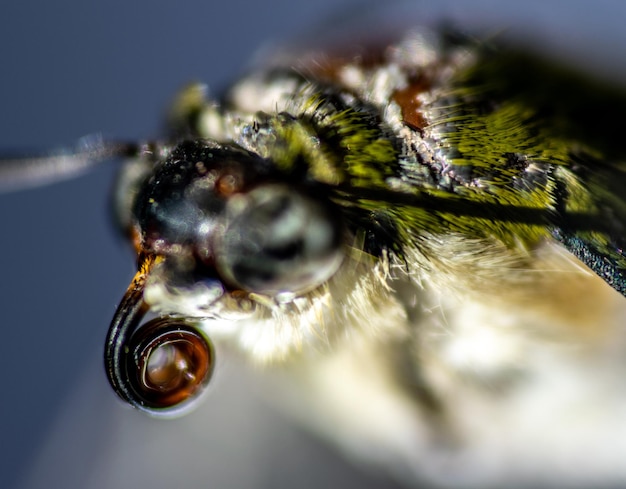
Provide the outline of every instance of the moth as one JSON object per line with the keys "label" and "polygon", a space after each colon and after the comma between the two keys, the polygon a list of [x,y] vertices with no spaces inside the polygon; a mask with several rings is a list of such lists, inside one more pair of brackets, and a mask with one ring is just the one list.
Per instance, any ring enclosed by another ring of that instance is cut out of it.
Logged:
{"label": "moth", "polygon": [[207,99],[202,85],[187,86],[177,97],[170,112],[168,136],[161,141],[133,143],[93,139],[60,155],[2,160],[0,181],[16,186],[45,182],[109,160],[123,160],[113,202],[117,225],[137,253],[137,272],[120,302],[105,340],[105,368],[113,390],[123,401],[153,416],[180,416],[197,403],[211,379],[216,358],[226,349],[278,377],[290,394],[287,409],[355,457],[390,470],[409,484],[429,483],[445,487],[564,486],[624,483],[626,472],[620,456],[626,448],[623,408],[626,397],[621,371],[626,347],[623,323],[626,289],[624,244],[626,216],[625,152],[620,143],[626,99],[623,91],[509,45],[478,41],[455,31],[420,28],[386,39],[279,55],[234,83],[220,99]]}

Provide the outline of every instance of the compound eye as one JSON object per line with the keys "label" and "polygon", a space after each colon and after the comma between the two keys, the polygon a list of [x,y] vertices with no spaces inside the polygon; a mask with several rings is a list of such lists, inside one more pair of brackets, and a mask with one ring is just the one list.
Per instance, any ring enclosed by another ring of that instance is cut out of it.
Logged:
{"label": "compound eye", "polygon": [[130,354],[127,358],[127,376],[137,404],[154,415],[175,415],[187,410],[205,390],[212,374],[214,363],[214,354],[210,343],[201,333],[181,319],[169,318],[159,318],[148,322],[140,327],[133,335],[129,344]]}
{"label": "compound eye", "polygon": [[226,223],[222,231],[215,236],[214,254],[217,271],[224,280],[244,290],[274,296],[284,293],[299,293],[315,288],[332,276],[340,264],[343,257],[342,242],[342,223],[333,207],[321,199],[315,199],[284,185],[270,184],[261,186],[247,193],[234,196],[229,200],[226,210]]}

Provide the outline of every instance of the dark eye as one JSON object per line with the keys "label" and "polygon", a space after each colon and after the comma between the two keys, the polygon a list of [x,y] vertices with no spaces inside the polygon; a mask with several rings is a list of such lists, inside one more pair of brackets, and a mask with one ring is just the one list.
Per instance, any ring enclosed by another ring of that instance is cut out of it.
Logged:
{"label": "dark eye", "polygon": [[272,184],[259,187],[246,194],[237,195],[229,200],[226,211],[226,223],[222,232],[215,237],[214,248],[216,266],[220,276],[232,284],[246,290],[275,296],[282,293],[297,293],[312,289],[325,281],[337,270],[342,258],[342,230],[341,221],[330,205],[283,185]]}
{"label": "dark eye", "polygon": [[168,158],[156,167],[151,178],[145,181],[138,193],[134,206],[133,215],[134,221],[139,227],[143,248],[147,251],[165,254],[176,254],[185,249],[204,257],[210,251],[206,249],[208,238],[222,213],[228,196],[245,187],[246,182],[255,180],[263,169],[263,162],[257,157],[232,146],[225,147],[208,141],[185,141],[172,150]]}

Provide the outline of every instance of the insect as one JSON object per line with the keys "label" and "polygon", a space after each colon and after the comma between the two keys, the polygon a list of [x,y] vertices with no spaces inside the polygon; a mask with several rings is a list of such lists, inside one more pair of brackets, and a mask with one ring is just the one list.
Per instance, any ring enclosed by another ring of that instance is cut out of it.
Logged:
{"label": "insect", "polygon": [[220,101],[206,100],[199,85],[184,89],[172,107],[168,139],[144,144],[95,141],[58,157],[4,161],[0,174],[7,183],[27,183],[71,172],[108,159],[125,159],[114,200],[118,225],[137,251],[138,272],[121,300],[105,341],[105,369],[114,391],[127,403],[156,416],[180,415],[195,404],[211,377],[215,358],[227,347],[254,363],[280,372],[296,395],[293,408],[306,413],[307,422],[362,458],[390,464],[406,479],[447,485],[492,486],[515,482],[624,481],[618,454],[624,449],[619,408],[626,397],[619,370],[623,353],[620,312],[624,307],[624,151],[618,144],[625,99],[623,93],[509,47],[490,46],[455,33],[429,33],[422,29],[375,46],[283,56],[236,82]]}

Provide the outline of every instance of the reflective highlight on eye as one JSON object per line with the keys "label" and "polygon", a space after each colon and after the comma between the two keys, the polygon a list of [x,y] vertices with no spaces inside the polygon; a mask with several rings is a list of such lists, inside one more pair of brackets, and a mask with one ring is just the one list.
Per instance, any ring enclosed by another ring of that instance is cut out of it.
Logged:
{"label": "reflective highlight on eye", "polygon": [[232,198],[227,207],[226,227],[216,238],[215,251],[218,273],[231,283],[245,290],[272,295],[288,292],[302,292],[318,286],[336,271],[342,259],[342,233],[341,222],[332,211],[332,207],[319,200],[314,200],[283,185],[264,185],[246,194]]}

